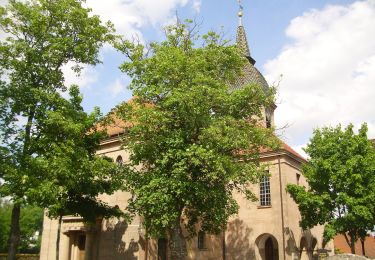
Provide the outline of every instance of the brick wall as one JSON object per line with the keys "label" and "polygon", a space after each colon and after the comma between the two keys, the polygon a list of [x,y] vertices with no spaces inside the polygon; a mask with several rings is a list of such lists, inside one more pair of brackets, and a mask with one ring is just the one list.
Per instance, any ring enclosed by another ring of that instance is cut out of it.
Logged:
{"label": "brick wall", "polygon": [[[339,235],[334,238],[334,242],[335,250],[339,250],[342,253],[351,253],[350,247],[348,245],[343,235]],[[365,250],[366,256],[370,258],[375,259],[375,237],[369,236],[368,236],[365,241]],[[356,255],[362,255],[362,249],[360,241],[358,240],[355,245],[356,253]]]}

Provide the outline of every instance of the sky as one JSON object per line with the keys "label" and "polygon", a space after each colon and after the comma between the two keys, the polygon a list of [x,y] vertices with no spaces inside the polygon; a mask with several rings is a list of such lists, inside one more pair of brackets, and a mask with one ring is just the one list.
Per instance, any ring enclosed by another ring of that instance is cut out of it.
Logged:
{"label": "sky", "polygon": [[[275,116],[275,123],[281,138],[303,155],[302,149],[308,142],[314,129],[326,126],[335,126],[340,123],[344,126],[352,122],[357,128],[364,122],[368,123],[370,139],[375,137],[375,0],[354,1],[342,0],[242,0],[244,12],[243,24],[246,30],[252,56],[257,61],[256,66],[263,74],[270,85],[276,84],[278,89]],[[130,39],[136,37],[145,43],[163,40],[162,27],[175,19],[176,12],[181,19],[190,18],[197,20],[200,24],[200,30],[203,34],[209,30],[223,30],[227,39],[234,40],[238,21],[238,4],[236,0],[110,0],[103,1],[94,0],[87,0],[86,4],[105,21],[110,20],[114,23],[118,33]],[[95,67],[87,67],[77,79],[67,66],[65,70],[66,84],[79,84],[84,97],[84,107],[89,113],[96,105],[105,113],[122,101],[128,100],[132,94],[127,88],[130,79],[117,68],[126,59],[112,48],[105,46],[100,53],[103,63]]]}

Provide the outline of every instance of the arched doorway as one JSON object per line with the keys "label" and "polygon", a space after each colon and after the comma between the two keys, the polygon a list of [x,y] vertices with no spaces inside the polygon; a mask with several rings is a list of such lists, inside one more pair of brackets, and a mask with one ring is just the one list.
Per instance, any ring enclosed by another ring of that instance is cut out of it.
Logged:
{"label": "arched doorway", "polygon": [[274,248],[272,240],[272,238],[270,237],[266,240],[265,245],[265,260],[274,260]]}
{"label": "arched doorway", "polygon": [[256,239],[255,244],[257,245],[258,251],[257,258],[259,258],[263,260],[279,260],[279,256],[278,243],[276,239],[273,235],[269,234],[262,234]]}

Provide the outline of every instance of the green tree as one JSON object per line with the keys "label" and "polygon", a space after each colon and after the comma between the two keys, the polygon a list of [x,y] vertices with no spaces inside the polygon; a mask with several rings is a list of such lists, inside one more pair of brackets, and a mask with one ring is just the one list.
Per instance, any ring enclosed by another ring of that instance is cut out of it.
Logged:
{"label": "green tree", "polygon": [[[80,125],[76,121],[84,117],[81,110],[70,114],[78,106],[79,94],[76,87],[72,88],[70,101],[66,102],[62,95],[67,89],[64,83],[62,67],[69,62],[94,65],[99,62],[98,51],[103,44],[113,39],[113,30],[111,24],[104,25],[97,16],[90,14],[90,9],[82,8],[82,0],[36,0],[24,1],[10,0],[7,6],[0,8],[0,28],[7,34],[7,38],[0,42],[0,155],[1,165],[0,174],[4,181],[0,188],[0,195],[11,196],[13,203],[9,241],[8,259],[14,259],[20,236],[19,222],[21,205],[29,200],[48,208],[52,215],[59,210],[48,206],[50,197],[59,194],[57,200],[61,204],[56,208],[63,208],[64,201],[70,202],[66,197],[77,202],[84,199],[93,199],[95,194],[108,185],[108,176],[104,177],[105,173],[99,173],[99,168],[106,163],[102,160],[95,161],[95,168],[86,175],[82,172],[93,157],[92,149],[97,143],[97,138],[87,136],[81,132],[84,127],[88,127],[88,119]],[[83,154],[84,162],[75,178],[73,168],[70,176],[60,174],[57,169],[63,170],[64,161],[77,160]],[[89,177],[88,182],[95,179],[94,174],[98,174],[99,179],[94,186],[89,186],[80,193],[73,189],[71,182],[78,178],[77,183],[82,187],[85,177]],[[80,144],[85,145],[86,151],[73,156],[69,149],[75,149],[79,146],[73,143],[72,135],[65,136],[70,131],[84,139]],[[73,69],[78,73],[83,68],[77,64]],[[63,185],[70,185],[72,193],[67,192]],[[49,180],[51,191],[47,192],[46,180]],[[100,186],[99,191],[89,190]],[[88,193],[88,197],[79,196]],[[76,206],[76,210],[81,208]]]}
{"label": "green tree", "polygon": [[[234,191],[240,192],[251,201],[256,198],[248,188],[248,184],[256,182],[263,171],[258,162],[259,151],[261,147],[275,147],[277,142],[271,130],[260,126],[261,110],[273,102],[274,89],[265,90],[257,85],[248,85],[236,91],[230,88],[240,74],[245,61],[236,46],[230,46],[212,31],[201,37],[189,28],[188,24],[180,24],[166,28],[166,40],[160,43],[152,43],[147,51],[142,45],[125,41],[117,47],[129,58],[120,68],[133,78],[130,87],[135,98],[131,101],[118,107],[118,116],[128,123],[122,144],[130,153],[129,172],[126,176],[127,187],[134,195],[129,202],[129,211],[141,215],[148,236],[154,237],[168,237],[171,255],[171,259],[183,259],[186,252],[185,238],[182,234],[181,222],[192,237],[200,230],[217,234],[225,227],[229,217],[238,212],[238,206],[233,196]],[[201,42],[202,46],[196,47],[197,42]]]}
{"label": "green tree", "polygon": [[[19,250],[22,253],[38,253],[40,249],[40,237],[42,229],[43,214],[43,210],[41,208],[28,205],[22,207],[22,211],[20,219],[20,230],[21,236]],[[11,218],[12,207],[11,203],[3,200],[0,204],[0,253],[4,253],[7,252],[7,239],[10,228],[10,224]]]}
{"label": "green tree", "polygon": [[[106,203],[98,199],[98,195],[105,193],[110,194],[122,187],[124,174],[121,167],[117,166],[111,159],[95,155],[100,141],[105,135],[102,118],[98,109],[88,115],[81,106],[82,99],[77,86],[72,86],[69,91],[71,98],[67,100],[62,98],[56,100],[57,110],[46,112],[45,118],[41,121],[43,126],[43,135],[38,139],[39,155],[34,162],[37,164],[38,176],[44,179],[38,179],[38,183],[33,183],[25,194],[29,201],[47,209],[48,215],[53,218],[59,218],[59,231],[61,226],[62,215],[80,215],[88,225],[96,222],[97,218],[105,218],[113,216],[124,216],[118,206],[110,206]],[[58,232],[56,257],[58,260],[60,232]]]}
{"label": "green tree", "polygon": [[7,248],[7,240],[9,232],[10,223],[11,215],[11,207],[12,209],[11,204],[1,200],[0,203],[0,251],[1,253],[6,252]]}
{"label": "green tree", "polygon": [[353,254],[355,251],[355,241],[368,231],[373,229],[375,222],[375,150],[372,143],[367,138],[367,125],[363,124],[358,134],[354,133],[352,124],[343,130],[340,125],[334,128],[325,128],[315,130],[310,142],[305,150],[311,159],[303,168],[303,174],[306,178],[309,185],[308,188],[292,184],[287,185],[287,190],[298,205],[302,218],[301,227],[307,229],[319,224],[325,226],[324,236],[326,241],[330,240],[337,234],[343,234]]}

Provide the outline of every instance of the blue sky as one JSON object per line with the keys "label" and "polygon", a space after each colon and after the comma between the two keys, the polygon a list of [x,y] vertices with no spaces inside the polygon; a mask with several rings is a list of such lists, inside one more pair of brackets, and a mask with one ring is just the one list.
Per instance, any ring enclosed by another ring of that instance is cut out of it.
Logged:
{"label": "blue sky", "polygon": [[[270,84],[278,81],[283,74],[278,90],[277,110],[275,116],[276,126],[282,129],[277,132],[284,140],[299,151],[307,143],[313,128],[341,123],[345,125],[352,121],[357,127],[363,122],[368,122],[370,131],[370,137],[375,137],[375,122],[373,117],[375,110],[375,44],[375,1],[321,0],[257,0],[249,1],[243,0],[244,12],[244,23],[253,58],[257,61],[256,66],[266,77]],[[174,19],[176,11],[181,18],[194,18],[202,22],[201,33],[211,29],[218,30],[223,26],[226,38],[234,40],[238,21],[237,15],[238,5],[236,0],[108,0],[104,1],[87,0],[87,5],[104,19],[113,21],[119,33],[129,38],[137,34],[142,41],[148,42],[162,39],[162,26]],[[82,74],[80,79],[76,79],[67,69],[66,78],[67,83],[79,83],[84,97],[84,108],[89,112],[96,105],[105,113],[122,101],[129,99],[132,93],[126,89],[129,79],[117,69],[124,57],[107,47],[100,52],[104,63],[94,68],[87,68]]]}

